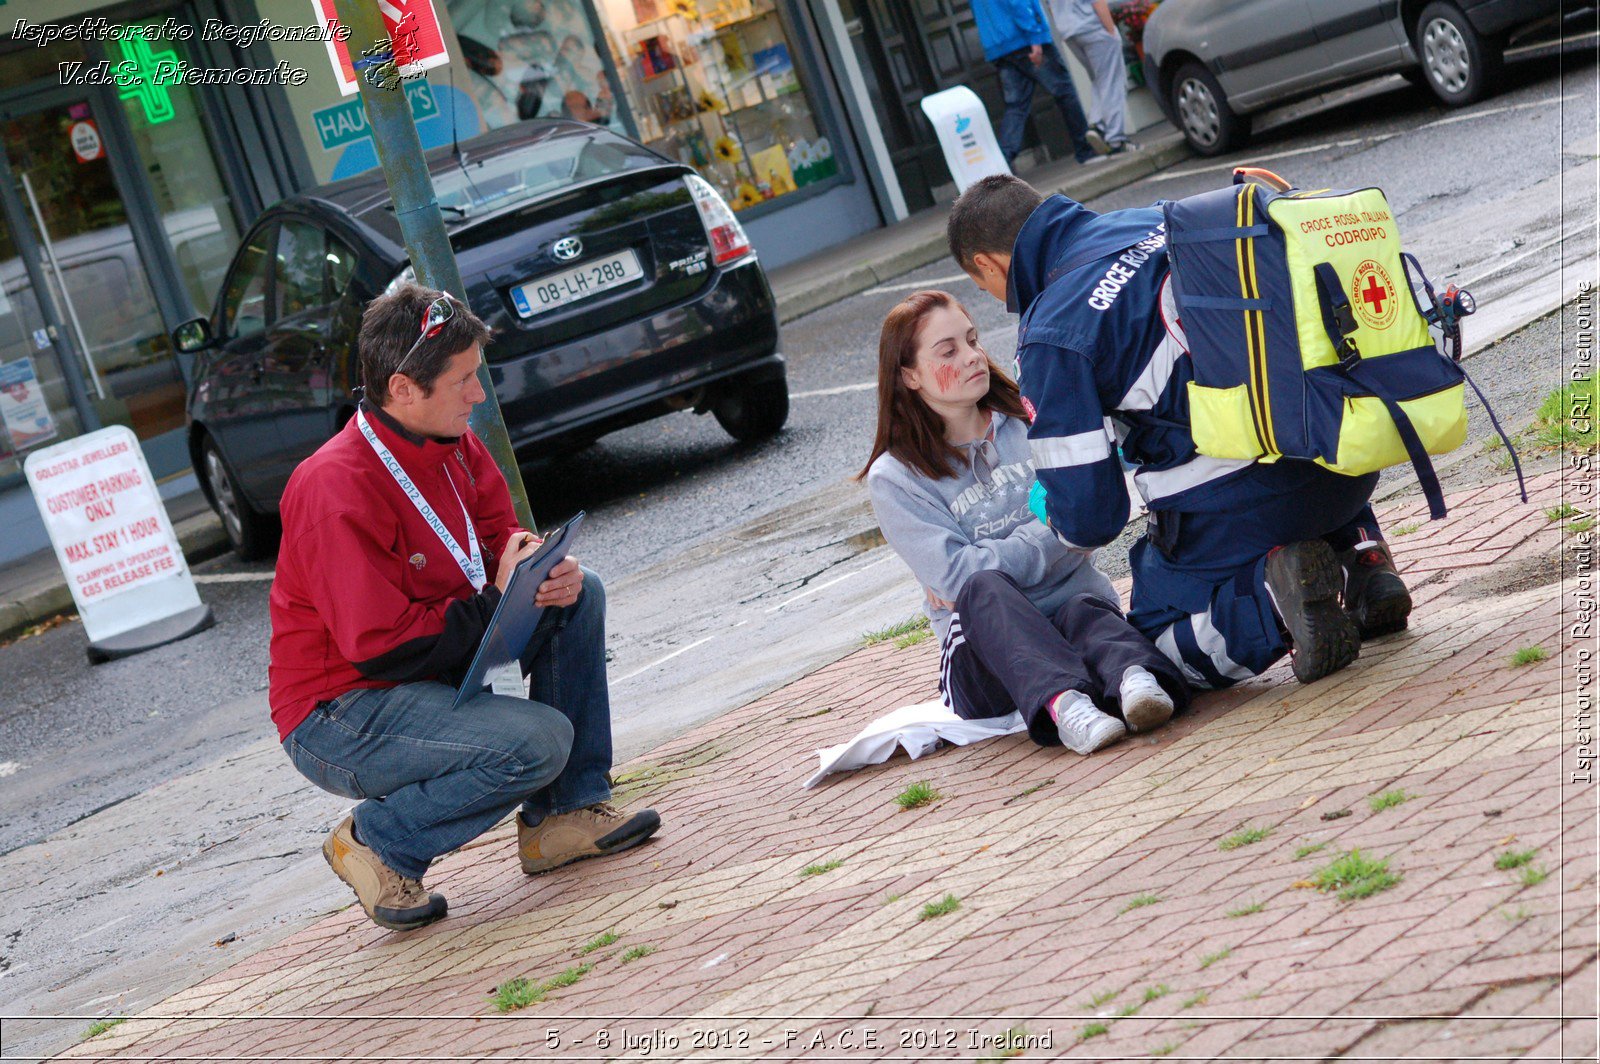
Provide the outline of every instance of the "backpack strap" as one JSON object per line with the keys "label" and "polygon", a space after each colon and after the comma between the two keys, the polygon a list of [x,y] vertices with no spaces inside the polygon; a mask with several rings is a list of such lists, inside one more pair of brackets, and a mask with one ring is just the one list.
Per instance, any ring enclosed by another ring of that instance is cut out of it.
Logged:
{"label": "backpack strap", "polygon": [[1527,503],[1528,499],[1524,477],[1519,457],[1508,436],[1500,424],[1492,408],[1479,387],[1466,372],[1464,367],[1459,367],[1464,378],[1477,396],[1489,418],[1492,426],[1501,439],[1512,459],[1518,482],[1520,499],[1523,503]]}
{"label": "backpack strap", "polygon": [[1396,398],[1386,388],[1367,378],[1359,350],[1352,337],[1356,329],[1356,321],[1347,296],[1331,263],[1323,262],[1315,265],[1313,270],[1316,281],[1325,329],[1339,359],[1337,370],[1350,381],[1384,403],[1410,460],[1428,503],[1431,519],[1442,519],[1447,513],[1440,484],[1430,458],[1413,425]]}
{"label": "backpack strap", "polygon": [[1052,268],[1046,275],[1049,283],[1107,256],[1124,251],[1138,243],[1145,238],[1141,237],[1131,243],[1122,238],[1112,241],[1104,241],[1093,245],[1068,260],[1065,264]]}

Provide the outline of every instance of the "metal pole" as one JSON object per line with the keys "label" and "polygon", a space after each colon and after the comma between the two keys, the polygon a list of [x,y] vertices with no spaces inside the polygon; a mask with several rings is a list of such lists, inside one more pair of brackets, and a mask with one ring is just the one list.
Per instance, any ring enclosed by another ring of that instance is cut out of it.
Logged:
{"label": "metal pole", "polygon": [[88,368],[98,396],[102,400],[106,399],[106,391],[98,373],[63,272],[55,255],[54,248],[28,174],[21,171],[20,178],[39,231],[40,239],[58,287],[61,300],[65,305],[75,338]]}
{"label": "metal pole", "polygon": [[[358,74],[359,90],[381,166],[390,191],[394,209],[417,280],[425,286],[445,291],[466,303],[466,293],[436,199],[413,116],[400,79],[391,73],[384,88],[375,87],[366,76]],[[506,479],[519,522],[530,531],[535,527],[527,492],[508,435],[486,362],[479,362],[478,375],[487,399],[474,407],[469,425],[489,450]],[[376,0],[334,0],[338,22],[352,31],[346,45],[353,59],[360,60],[363,49],[381,41],[385,50],[392,47]]]}

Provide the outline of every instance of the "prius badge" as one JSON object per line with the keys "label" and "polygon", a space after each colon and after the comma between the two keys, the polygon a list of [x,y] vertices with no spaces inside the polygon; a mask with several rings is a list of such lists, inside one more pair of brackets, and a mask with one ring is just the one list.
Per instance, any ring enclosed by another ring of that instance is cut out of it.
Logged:
{"label": "prius badge", "polygon": [[551,249],[555,258],[561,261],[571,261],[577,259],[582,254],[582,243],[577,237],[566,237],[556,242]]}

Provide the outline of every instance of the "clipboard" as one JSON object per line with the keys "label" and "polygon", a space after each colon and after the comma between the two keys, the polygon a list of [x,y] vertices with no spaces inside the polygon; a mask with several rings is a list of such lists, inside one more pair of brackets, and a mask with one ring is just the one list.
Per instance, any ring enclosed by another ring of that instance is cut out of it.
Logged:
{"label": "clipboard", "polygon": [[456,709],[488,687],[488,674],[505,665],[518,661],[538,626],[545,608],[534,604],[537,590],[555,566],[565,559],[586,515],[582,510],[572,518],[545,535],[543,542],[533,555],[517,565],[491,618],[465,677],[450,708]]}

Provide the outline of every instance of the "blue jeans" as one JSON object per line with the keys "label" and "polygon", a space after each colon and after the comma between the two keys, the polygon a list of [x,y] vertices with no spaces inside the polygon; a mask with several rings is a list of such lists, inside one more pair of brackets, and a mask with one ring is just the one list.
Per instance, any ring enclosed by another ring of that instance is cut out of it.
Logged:
{"label": "blue jeans", "polygon": [[1288,652],[1275,609],[1265,584],[1265,559],[1274,547],[1320,537],[1339,553],[1362,541],[1383,539],[1369,500],[1379,480],[1376,473],[1355,477],[1335,474],[1308,461],[1284,459],[1270,465],[1252,467],[1252,476],[1228,494],[1235,506],[1203,512],[1153,512],[1154,526],[1129,549],[1133,583],[1128,621],[1184,669],[1185,679],[1199,689],[1222,689],[1262,672]]}
{"label": "blue jeans", "polygon": [[586,569],[583,590],[574,606],[547,610],[521,661],[531,685],[530,700],[483,692],[452,712],[455,688],[436,682],[416,682],[385,689],[354,689],[319,707],[284,740],[283,746],[299,772],[326,791],[362,800],[354,812],[358,836],[396,873],[420,880],[434,858],[462,846],[495,825],[519,803],[528,824],[609,799],[612,752],[609,698],[605,666],[605,591],[598,577]]}
{"label": "blue jeans", "polygon": [[1043,61],[1037,66],[1031,62],[1029,49],[1024,48],[993,61],[998,71],[1004,105],[998,140],[1008,165],[1013,164],[1021,150],[1025,126],[1031,107],[1036,83],[1054,97],[1061,111],[1073,144],[1076,160],[1081,163],[1097,155],[1086,139],[1088,125],[1073,83],[1053,42],[1042,45]]}

